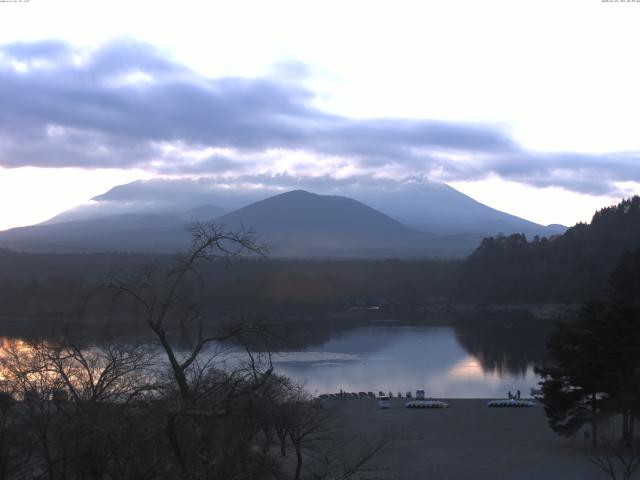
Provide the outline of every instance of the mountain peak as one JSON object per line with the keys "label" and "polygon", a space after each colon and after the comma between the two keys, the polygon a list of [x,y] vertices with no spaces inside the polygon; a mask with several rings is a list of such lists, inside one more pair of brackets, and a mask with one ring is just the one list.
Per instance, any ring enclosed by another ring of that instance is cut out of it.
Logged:
{"label": "mountain peak", "polygon": [[300,189],[295,189],[297,190],[292,190],[281,194],[279,195],[296,196],[321,196],[321,195],[310,192],[306,190]]}

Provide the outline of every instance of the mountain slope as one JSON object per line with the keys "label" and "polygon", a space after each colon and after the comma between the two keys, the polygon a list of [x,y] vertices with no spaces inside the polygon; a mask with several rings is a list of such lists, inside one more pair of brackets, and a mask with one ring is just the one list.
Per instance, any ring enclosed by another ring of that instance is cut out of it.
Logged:
{"label": "mountain slope", "polygon": [[[397,221],[355,200],[344,197],[313,194],[302,190],[298,190],[277,195],[255,203],[219,218],[219,222],[232,229],[243,227],[254,230],[258,238],[271,242],[273,253],[289,256],[349,255],[361,252],[377,253],[387,252],[389,256],[394,256],[394,249],[409,248],[424,235],[403,225]],[[399,249],[395,254],[404,255]]]}
{"label": "mountain slope", "polygon": [[377,181],[373,184],[322,182],[306,185],[301,181],[286,176],[264,180],[264,185],[251,188],[229,188],[206,179],[192,180],[175,180],[157,179],[145,181],[137,181],[114,187],[104,194],[94,197],[91,203],[71,210],[50,221],[69,221],[117,213],[150,213],[183,211],[204,204],[213,203],[231,211],[272,196],[280,191],[304,188],[321,194],[340,195],[360,201],[414,229],[437,234],[473,234],[483,236],[516,233],[547,236],[564,232],[564,226],[553,225],[546,227],[494,209],[480,203],[445,184],[425,181]]}
{"label": "mountain slope", "polygon": [[[145,214],[124,214],[67,222],[14,228],[0,233],[0,245],[11,250],[30,252],[51,252],[64,253],[118,251],[127,252],[144,252],[155,253],[182,250],[188,246],[187,224],[177,217]],[[181,230],[185,232],[182,239],[176,238],[175,230]]]}
{"label": "mountain slope", "polygon": [[564,233],[566,227],[559,225],[544,226],[516,216],[494,209],[483,204],[445,184],[433,183],[412,183],[373,194],[369,192],[362,192],[354,197],[413,228],[437,234],[475,233],[485,235],[524,233],[530,236],[536,235],[547,236]]}
{"label": "mountain slope", "polygon": [[229,210],[215,205],[206,204],[200,205],[180,213],[176,215],[181,219],[188,222],[204,222],[213,220],[229,212]]}
{"label": "mountain slope", "polygon": [[[459,257],[470,253],[480,241],[479,235],[436,236],[416,231],[358,201],[345,197],[318,195],[302,191],[293,191],[265,199],[217,218],[216,222],[231,230],[243,228],[255,230],[257,241],[271,243],[271,255],[275,257],[338,257],[342,258],[365,257]],[[20,251],[41,252],[102,252],[109,251],[154,253],[184,251],[190,245],[189,223],[184,220],[185,216],[194,215],[207,217],[219,211],[208,207],[202,207],[179,216],[138,214],[117,215],[70,222],[37,225],[0,232],[0,246]]]}
{"label": "mountain slope", "polygon": [[313,194],[302,190],[298,190],[276,195],[220,217],[219,221],[226,225],[250,225],[260,232],[269,234],[295,232],[300,230],[346,235],[380,235],[384,236],[401,235],[412,235],[418,233],[399,222],[358,201],[344,197]]}

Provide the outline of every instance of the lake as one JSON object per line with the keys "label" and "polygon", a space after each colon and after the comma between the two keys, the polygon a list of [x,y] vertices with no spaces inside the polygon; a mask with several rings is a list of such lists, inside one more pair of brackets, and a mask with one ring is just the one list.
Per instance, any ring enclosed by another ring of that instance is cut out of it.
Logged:
{"label": "lake", "polygon": [[[552,322],[539,320],[526,311],[510,311],[476,310],[465,313],[409,311],[403,313],[384,311],[347,312],[325,317],[289,318],[274,324],[279,336],[286,340],[281,346],[270,346],[276,371],[303,384],[311,394],[370,391],[376,394],[380,391],[397,393],[424,389],[428,396],[444,398],[501,398],[519,389],[524,396],[529,396],[531,388],[538,388],[534,367],[546,362],[545,343]],[[135,335],[129,328],[120,330],[119,341],[130,342],[137,335],[149,339],[145,329]],[[98,333],[85,337],[90,344],[98,344],[107,340]],[[19,333],[12,338],[23,337]]]}
{"label": "lake", "polygon": [[[451,326],[365,326],[338,333],[322,344],[309,348],[305,351],[280,353],[274,357],[276,371],[304,383],[308,391],[313,394],[365,391],[403,393],[423,388],[428,396],[444,398],[482,398],[505,397],[509,389],[515,393],[518,389],[528,397],[531,388],[537,388],[538,379],[533,371],[536,359],[522,359],[515,361],[509,351],[471,352],[464,345],[474,344],[477,338],[470,338],[468,343],[466,336],[473,336],[474,332]],[[526,333],[512,329],[511,335],[519,340],[512,342],[516,349]],[[495,336],[505,335],[504,330]]]}

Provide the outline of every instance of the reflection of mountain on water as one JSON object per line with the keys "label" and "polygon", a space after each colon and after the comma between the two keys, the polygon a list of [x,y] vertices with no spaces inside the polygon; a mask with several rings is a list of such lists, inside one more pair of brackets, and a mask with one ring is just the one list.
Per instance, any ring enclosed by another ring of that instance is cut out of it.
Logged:
{"label": "reflection of mountain on water", "polygon": [[[538,319],[524,309],[482,310],[471,310],[464,313],[438,310],[395,310],[382,308],[378,310],[346,311],[328,314],[316,314],[280,315],[265,319],[266,327],[270,333],[266,338],[262,335],[244,338],[252,349],[286,352],[317,351],[358,355],[368,359],[406,337],[408,331],[413,331],[416,336],[424,335],[429,339],[428,343],[405,344],[393,352],[396,361],[403,364],[411,363],[417,358],[434,355],[432,362],[437,362],[435,357],[451,358],[454,347],[460,347],[475,358],[483,372],[524,377],[529,366],[545,363],[545,340],[551,328],[551,322]],[[135,329],[133,324],[125,329],[114,328],[120,332],[120,336],[107,329],[74,330],[84,341],[96,343],[112,341],[142,341],[149,336],[144,328]],[[24,338],[58,338],[62,332],[55,333],[53,328],[40,328],[31,332],[17,328],[20,322],[16,322],[16,332],[6,329],[4,336]],[[174,341],[179,348],[188,348],[193,340],[189,335],[173,332]],[[423,327],[446,326],[449,333],[440,332],[441,336],[435,336],[435,329],[429,328],[429,334]]]}
{"label": "reflection of mountain on water", "polygon": [[543,364],[546,360],[546,339],[553,325],[550,321],[537,319],[529,312],[525,310],[508,310],[492,311],[476,311],[471,315],[458,318],[453,324],[457,340],[462,347],[479,360],[484,371],[503,373],[522,376],[526,374],[528,366]]}
{"label": "reflection of mountain on water", "polygon": [[[305,349],[313,349],[324,345],[332,340],[348,336],[350,348],[354,351],[366,351],[383,345],[371,345],[371,339],[349,336],[349,332],[360,327],[376,327],[385,328],[389,336],[397,332],[397,327],[418,326],[449,326],[452,318],[446,313],[437,311],[380,309],[378,310],[351,310],[328,314],[320,314],[303,316],[282,316],[267,323],[268,329],[274,335],[269,345],[273,350],[290,351]],[[385,337],[376,337],[376,342],[386,343]]]}
{"label": "reflection of mountain on water", "polygon": [[[351,312],[319,318],[309,318],[303,321],[288,321],[272,325],[278,336],[284,340],[275,348],[279,350],[293,350],[329,348],[334,341],[340,341],[343,348],[351,352],[371,352],[379,349],[386,343],[393,341],[393,334],[402,332],[400,327],[441,326],[449,326],[453,328],[457,343],[470,354],[477,358],[484,371],[524,376],[528,367],[544,363],[546,359],[546,339],[552,327],[552,322],[534,317],[527,309],[477,309],[462,313],[433,312],[421,310],[394,312],[383,310],[364,312]],[[355,329],[373,326],[382,330],[386,335],[349,335]]]}

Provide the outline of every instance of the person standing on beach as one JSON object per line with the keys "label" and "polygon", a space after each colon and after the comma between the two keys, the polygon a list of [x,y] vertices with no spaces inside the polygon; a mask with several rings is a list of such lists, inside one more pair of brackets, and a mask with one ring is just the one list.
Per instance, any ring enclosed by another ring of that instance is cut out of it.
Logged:
{"label": "person standing on beach", "polygon": [[513,399],[513,396],[510,390],[508,392],[508,398],[509,400]]}
{"label": "person standing on beach", "polygon": [[517,390],[516,397],[519,401],[520,400],[521,394],[520,390]]}

